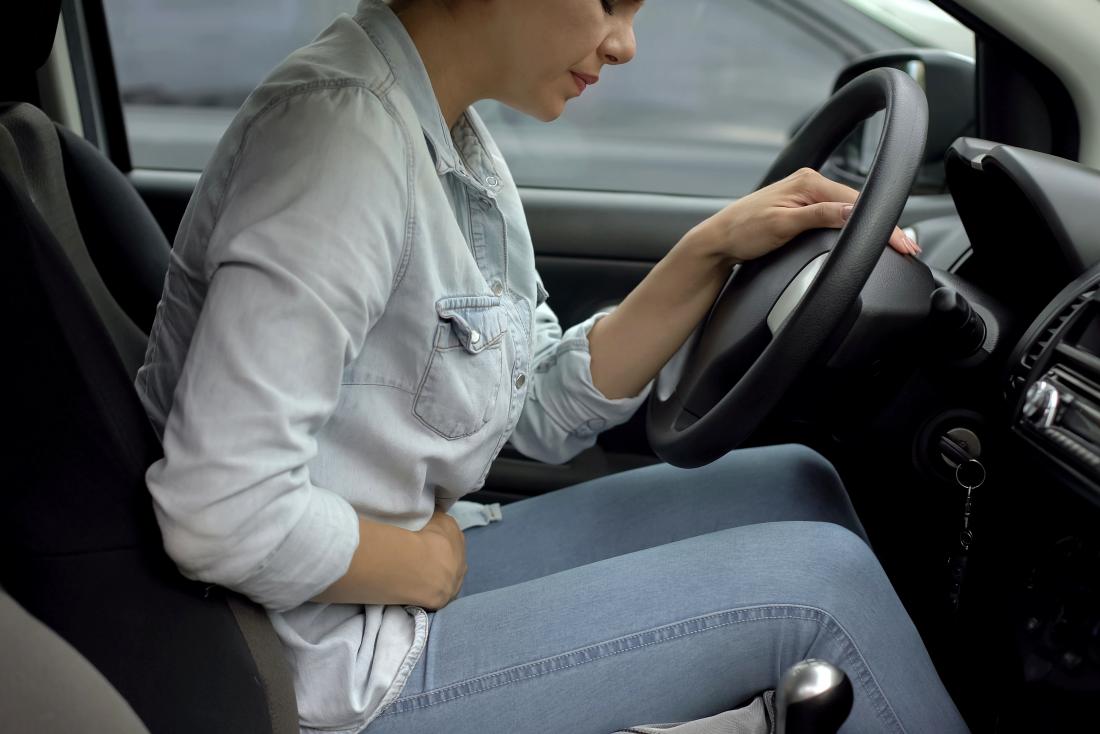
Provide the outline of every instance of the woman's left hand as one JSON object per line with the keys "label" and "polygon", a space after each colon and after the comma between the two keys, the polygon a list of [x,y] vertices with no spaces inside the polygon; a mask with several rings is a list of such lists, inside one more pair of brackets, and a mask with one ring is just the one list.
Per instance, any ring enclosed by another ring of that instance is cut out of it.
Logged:
{"label": "woman's left hand", "polygon": [[[856,190],[826,178],[813,169],[803,168],[783,179],[737,200],[697,226],[694,233],[703,236],[713,254],[729,260],[730,265],[759,257],[783,245],[804,231],[820,228],[839,228],[844,225],[859,194]],[[902,254],[918,254],[921,248],[896,227],[889,241],[890,246]]]}

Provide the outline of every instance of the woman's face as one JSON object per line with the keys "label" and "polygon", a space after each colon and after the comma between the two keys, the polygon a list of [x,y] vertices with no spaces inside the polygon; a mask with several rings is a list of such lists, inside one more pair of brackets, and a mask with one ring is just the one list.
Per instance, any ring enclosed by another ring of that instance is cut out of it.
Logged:
{"label": "woman's face", "polygon": [[599,76],[604,65],[626,63],[632,59],[636,49],[633,31],[633,20],[644,0],[495,0],[489,14],[490,36],[497,45],[494,98],[512,107],[544,121],[551,121],[561,115],[567,101],[582,94],[582,86],[577,75],[591,80]]}

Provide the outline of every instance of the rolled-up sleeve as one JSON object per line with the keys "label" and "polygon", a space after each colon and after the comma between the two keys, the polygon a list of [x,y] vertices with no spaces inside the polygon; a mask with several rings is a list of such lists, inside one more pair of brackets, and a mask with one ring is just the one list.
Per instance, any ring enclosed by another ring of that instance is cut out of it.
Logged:
{"label": "rolled-up sleeve", "polygon": [[370,327],[381,314],[404,258],[407,180],[401,132],[374,95],[362,89],[350,87],[298,95],[274,105],[249,127],[211,234],[206,257],[208,288],[181,370],[163,432],[164,457],[149,468],[146,477],[167,551],[186,576],[237,590],[270,609],[284,611],[311,599],[345,574],[359,541],[357,512],[345,498],[312,482],[307,464],[317,455],[316,435],[337,407],[344,365],[356,357]]}
{"label": "rolled-up sleeve", "polygon": [[545,301],[536,308],[531,370],[532,382],[523,411],[511,439],[512,446],[525,455],[549,463],[562,463],[595,444],[598,433],[627,421],[645,400],[652,386],[651,381],[635,396],[618,399],[607,399],[595,385],[592,378],[588,334],[593,325],[609,312],[602,311],[563,332],[555,313]]}

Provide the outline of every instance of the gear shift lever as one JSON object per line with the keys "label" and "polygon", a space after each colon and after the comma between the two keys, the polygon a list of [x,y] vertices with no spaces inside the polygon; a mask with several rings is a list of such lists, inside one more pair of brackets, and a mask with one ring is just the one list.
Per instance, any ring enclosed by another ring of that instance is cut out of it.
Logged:
{"label": "gear shift lever", "polygon": [[777,716],[776,734],[835,734],[849,715],[853,702],[853,691],[851,683],[845,673],[828,662],[815,659],[808,659],[794,665],[785,672],[778,685],[776,702]]}

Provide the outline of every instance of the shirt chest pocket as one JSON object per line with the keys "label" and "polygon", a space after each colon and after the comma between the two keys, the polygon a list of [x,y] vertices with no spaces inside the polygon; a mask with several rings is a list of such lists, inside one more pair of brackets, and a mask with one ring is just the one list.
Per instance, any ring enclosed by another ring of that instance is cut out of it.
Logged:
{"label": "shirt chest pocket", "polygon": [[496,410],[505,364],[505,336],[507,332],[507,318],[500,296],[460,296],[440,299],[437,303],[438,323],[436,327],[433,348],[414,400],[413,412],[423,424],[444,438],[455,439],[471,435],[484,427],[492,418]]}

